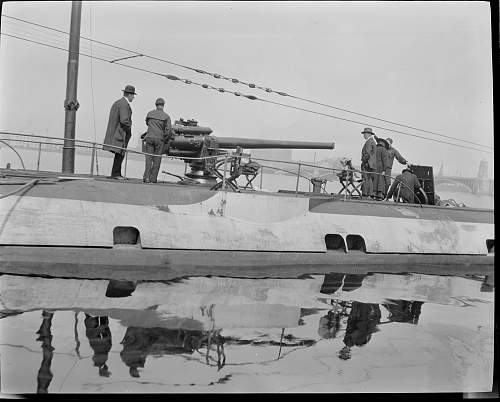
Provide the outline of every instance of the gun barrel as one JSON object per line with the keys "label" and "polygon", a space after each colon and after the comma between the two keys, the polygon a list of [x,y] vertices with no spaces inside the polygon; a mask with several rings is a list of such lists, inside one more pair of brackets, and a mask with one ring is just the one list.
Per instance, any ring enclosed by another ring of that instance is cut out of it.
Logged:
{"label": "gun barrel", "polygon": [[233,149],[239,146],[240,147],[248,149],[334,149],[335,146],[333,142],[329,143],[325,142],[297,141],[267,140],[260,140],[249,138],[223,137],[216,137],[219,148]]}

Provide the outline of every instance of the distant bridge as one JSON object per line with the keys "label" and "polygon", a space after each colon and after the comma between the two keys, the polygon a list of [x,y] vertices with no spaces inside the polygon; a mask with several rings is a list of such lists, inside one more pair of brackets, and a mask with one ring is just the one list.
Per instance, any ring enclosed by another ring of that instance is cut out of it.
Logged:
{"label": "distant bridge", "polygon": [[435,187],[441,184],[452,184],[457,186],[464,190],[474,194],[481,194],[494,195],[494,180],[485,178],[473,177],[446,176],[435,176],[434,181]]}

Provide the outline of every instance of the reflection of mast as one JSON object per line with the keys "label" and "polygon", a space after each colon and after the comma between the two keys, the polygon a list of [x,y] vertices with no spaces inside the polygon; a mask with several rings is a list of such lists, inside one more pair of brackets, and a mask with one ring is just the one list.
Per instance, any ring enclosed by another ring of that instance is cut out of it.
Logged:
{"label": "reflection of mast", "polygon": [[54,349],[51,344],[52,339],[51,330],[51,324],[53,313],[44,310],[42,313],[43,320],[39,330],[36,332],[39,336],[36,341],[42,341],[42,349],[43,357],[37,378],[37,393],[48,393],[48,388],[52,379],[53,375],[50,369]]}

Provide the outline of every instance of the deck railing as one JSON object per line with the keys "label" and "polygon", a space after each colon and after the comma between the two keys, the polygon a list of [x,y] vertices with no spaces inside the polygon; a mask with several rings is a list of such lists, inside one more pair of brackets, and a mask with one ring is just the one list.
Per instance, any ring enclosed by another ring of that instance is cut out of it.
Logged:
{"label": "deck railing", "polygon": [[[224,166],[222,184],[222,191],[227,189],[226,183],[230,158],[240,157],[255,161],[285,164],[296,166],[296,171],[268,165],[261,165],[260,173],[260,188],[262,191],[262,185],[265,167],[266,169],[282,171],[290,174],[296,176],[295,194],[299,194],[299,182],[301,178],[307,180],[310,189],[312,177],[308,177],[300,173],[303,167],[308,167],[333,173],[340,172],[357,173],[362,174],[364,173],[382,176],[384,180],[388,176],[384,173],[368,172],[356,169],[344,169],[315,165],[302,162],[286,161],[253,157],[249,155],[235,153],[230,151],[220,150],[221,154],[212,156],[202,157],[178,157],[167,155],[168,159],[185,161],[191,161],[207,159],[215,159],[218,161],[224,161]],[[16,153],[20,160],[23,169],[26,169],[23,159],[14,147],[8,143],[28,143],[37,145],[37,171],[40,170],[40,163],[42,151],[42,145],[60,146],[64,146],[64,139],[59,137],[44,136],[9,132],[0,132],[0,143],[6,145]],[[98,176],[98,165],[97,152],[105,144],[96,142],[74,139],[68,141],[74,141],[74,148],[87,149],[91,149],[91,157],[89,175],[94,177],[94,165]],[[127,166],[128,160],[127,156],[129,153],[147,156],[159,156],[157,155],[131,149],[109,145],[105,146],[125,151],[124,168],[124,177],[126,177]],[[411,191],[418,202],[421,205],[419,198],[415,195],[414,191],[403,182],[398,181],[404,186]],[[331,180],[323,175],[321,179],[327,181],[337,181],[337,179]],[[347,191],[344,191],[344,198],[348,198]],[[396,177],[390,176],[392,180],[396,180]],[[53,140],[61,142],[55,144]],[[396,197],[399,198],[399,192]]]}

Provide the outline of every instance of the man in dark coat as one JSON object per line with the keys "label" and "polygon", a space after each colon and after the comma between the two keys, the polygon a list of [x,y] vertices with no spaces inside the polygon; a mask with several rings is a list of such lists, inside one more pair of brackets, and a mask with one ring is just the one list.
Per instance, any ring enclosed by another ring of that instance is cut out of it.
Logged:
{"label": "man in dark coat", "polygon": [[381,312],[378,304],[371,304],[354,301],[352,304],[351,309],[347,323],[345,335],[343,341],[345,345],[338,355],[340,359],[346,360],[350,358],[350,349],[354,346],[360,347],[365,345],[370,341],[372,334],[380,330],[376,327],[380,322],[381,316]]}
{"label": "man in dark coat", "polygon": [[394,160],[394,158],[396,158],[400,164],[405,165],[408,163],[406,159],[401,156],[397,149],[396,149],[392,146],[393,142],[392,138],[388,138],[385,140],[389,143],[389,147],[387,152],[388,156],[388,166],[386,170],[386,192],[387,192],[391,184],[391,180],[392,168]]}
{"label": "man in dark coat", "polygon": [[382,138],[377,138],[376,155],[376,161],[375,172],[373,182],[373,192],[376,199],[381,200],[385,199],[386,189],[386,181],[385,174],[388,167],[389,162],[388,157],[388,153],[389,143]]}
{"label": "man in dark coat", "polygon": [[362,191],[362,196],[369,197],[373,196],[373,182],[374,176],[371,172],[375,171],[376,163],[376,158],[375,154],[376,148],[376,142],[374,134],[371,128],[365,128],[361,133],[363,134],[366,141],[362,149],[361,158],[361,166],[363,182],[361,187]]}
{"label": "man in dark coat", "polygon": [[389,200],[394,194],[397,197],[399,190],[399,195],[405,203],[415,203],[415,191],[420,190],[422,187],[417,177],[413,172],[411,165],[408,165],[396,179],[392,184],[385,200]]}
{"label": "man in dark coat", "polygon": [[165,145],[169,141],[171,134],[171,121],[170,116],[166,113],[164,111],[165,100],[162,98],[158,98],[155,103],[156,109],[149,112],[146,117],[146,124],[148,128],[144,138],[144,147],[143,151],[148,154],[158,155],[157,156],[145,155],[146,162],[145,171],[143,177],[143,181],[146,183],[156,183],[161,161],[162,153]]}
{"label": "man in dark coat", "polygon": [[127,85],[123,91],[123,97],[115,102],[112,106],[110,111],[107,129],[104,141],[103,149],[114,153],[114,160],[111,174],[111,178],[123,180],[124,179],[121,173],[121,167],[131,135],[132,115],[130,104],[136,95],[134,86]]}

